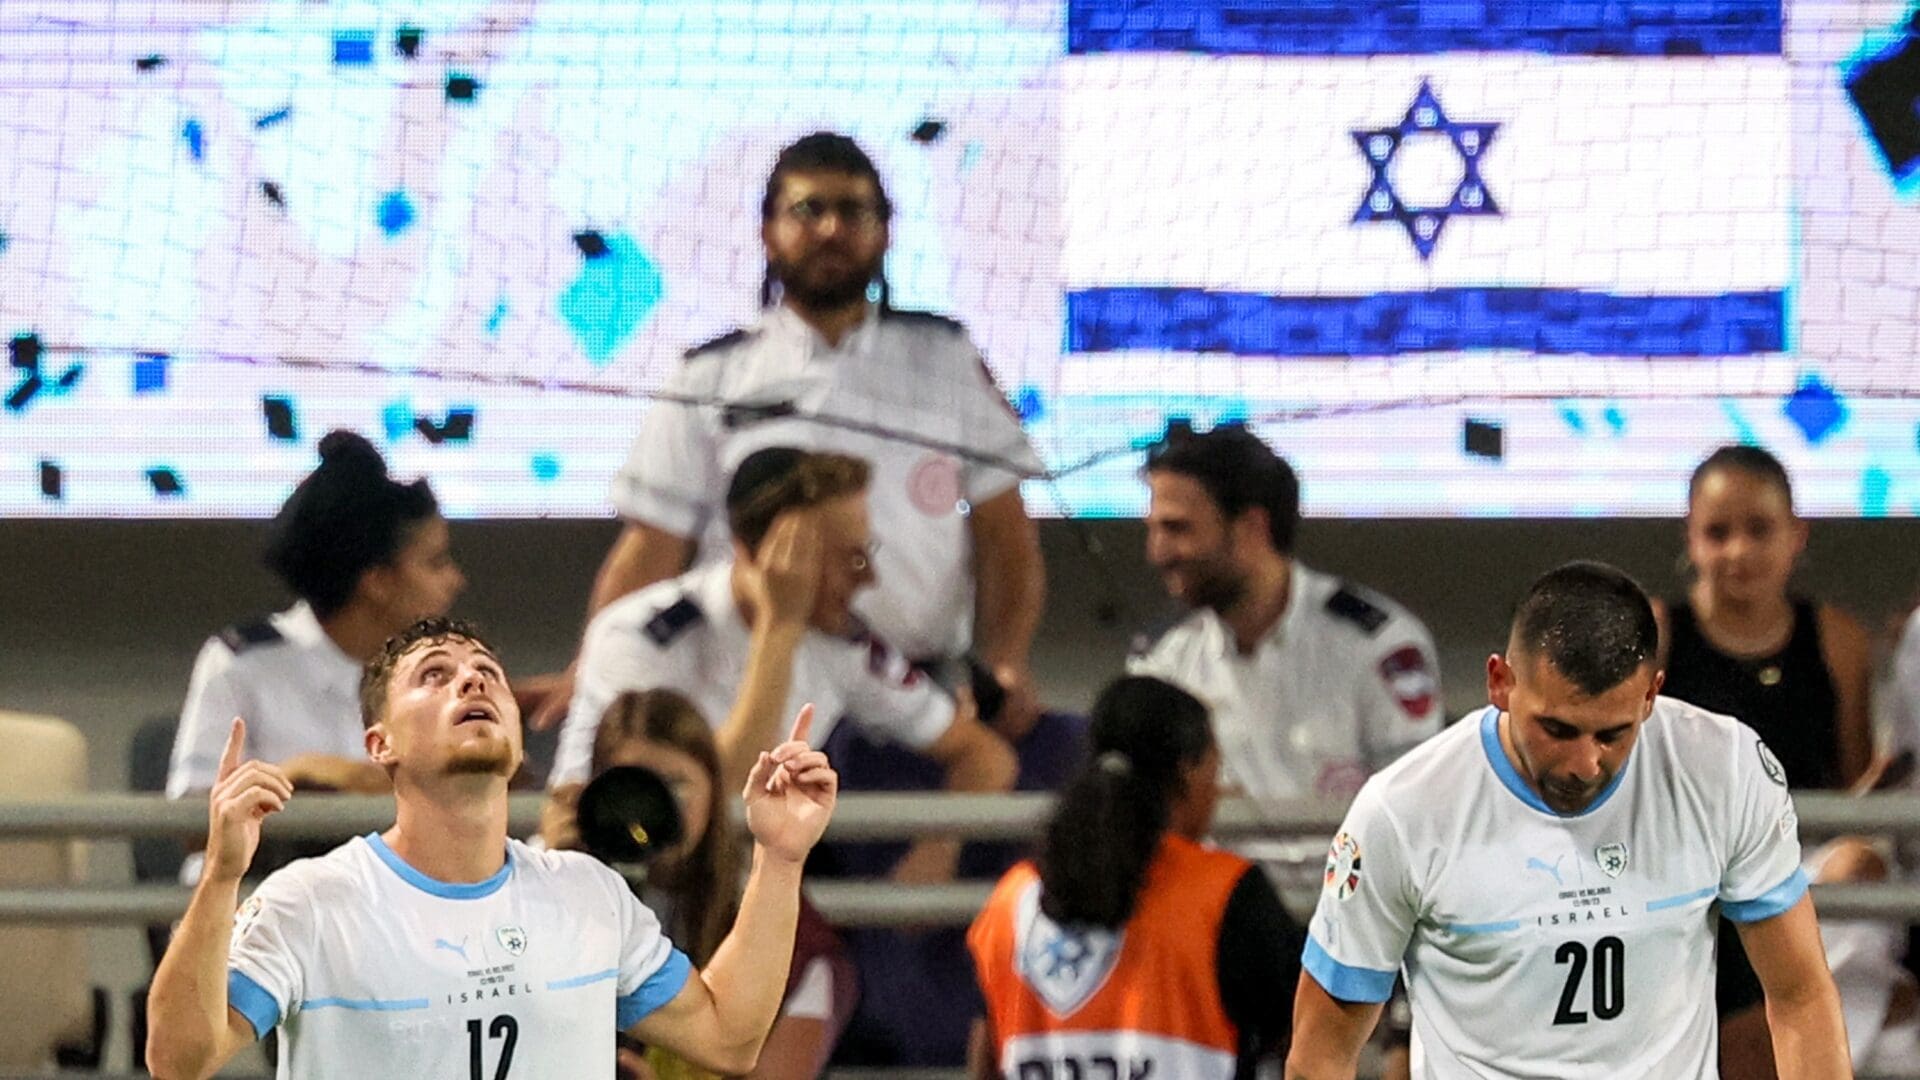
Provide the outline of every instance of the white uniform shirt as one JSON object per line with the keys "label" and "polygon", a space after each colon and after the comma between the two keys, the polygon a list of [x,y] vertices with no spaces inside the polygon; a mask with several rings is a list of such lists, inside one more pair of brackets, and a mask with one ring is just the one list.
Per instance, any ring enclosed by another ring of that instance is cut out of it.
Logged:
{"label": "white uniform shirt", "polygon": [[1773,917],[1792,907],[1807,890],[1784,772],[1749,727],[1676,700],[1660,698],[1616,780],[1580,815],[1556,815],[1513,768],[1499,742],[1498,711],[1490,707],[1452,727],[1367,782],[1333,843],[1302,963],[1328,993],[1344,1001],[1384,1002],[1403,965],[1414,1017],[1413,1075],[1421,1080],[1553,1077],[1557,1080],[1697,1080],[1714,1075],[1718,1031],[1714,1003],[1715,906],[1740,923]]}
{"label": "white uniform shirt", "polygon": [[[962,502],[979,505],[1042,469],[1005,397],[993,384],[977,350],[959,324],[928,315],[874,313],[835,349],[786,306],[774,306],[750,328],[694,350],[660,389],[666,395],[729,406],[658,401],[646,412],[630,456],[613,484],[613,502],[621,515],[696,541],[699,562],[722,561],[731,555],[723,499],[734,469],[754,451],[779,445],[860,456],[874,468],[869,497],[876,539],[877,584],[855,604],[864,621],[906,654],[919,659],[960,655],[969,646],[972,614],[972,548]],[[1002,462],[1000,468],[875,433],[807,419],[827,417],[952,446]]]}
{"label": "white uniform shirt", "polygon": [[344,654],[322,629],[310,607],[303,602],[259,622],[234,626],[207,640],[196,661],[171,756],[166,792],[171,799],[211,789],[234,717],[246,719],[246,758],[278,763],[303,753],[324,753],[356,760],[365,757],[364,734],[358,695],[362,664]]}
{"label": "white uniform shirt", "polygon": [[[703,567],[621,598],[598,612],[588,627],[577,669],[575,692],[560,738],[550,782],[556,784],[589,779],[594,738],[605,711],[622,692],[669,688],[689,697],[716,730],[728,720],[746,670],[752,634],[730,591],[731,561]],[[816,715],[810,742],[822,746],[839,720],[848,715],[883,738],[922,750],[943,736],[954,720],[954,701],[877,639],[847,640],[808,631],[795,651],[786,716],[792,717],[804,703],[814,703]]]}
{"label": "white uniform shirt", "polygon": [[240,909],[229,959],[229,1002],[261,1034],[277,1024],[282,1032],[278,1077],[327,1078],[404,1077],[422,1079],[476,1076],[563,1080],[614,1075],[615,1036],[673,998],[689,978],[691,963],[662,934],[657,920],[615,873],[580,853],[539,851],[510,839],[506,866],[486,882],[459,885],[437,882],[406,864],[375,834],[349,841],[322,858],[297,861],[269,876]]}
{"label": "white uniform shirt", "polygon": [[1417,618],[1388,599],[1311,570],[1295,560],[1287,609],[1251,655],[1241,655],[1231,631],[1212,610],[1198,610],[1128,660],[1129,673],[1159,677],[1184,688],[1210,707],[1226,782],[1257,798],[1351,798],[1367,777],[1440,729],[1443,712],[1431,635]]}

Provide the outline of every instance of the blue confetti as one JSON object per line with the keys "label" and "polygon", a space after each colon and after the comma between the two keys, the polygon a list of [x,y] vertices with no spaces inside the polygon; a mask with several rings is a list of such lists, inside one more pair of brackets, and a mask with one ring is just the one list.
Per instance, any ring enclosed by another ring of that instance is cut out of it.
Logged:
{"label": "blue confetti", "polygon": [[1834,433],[1847,419],[1848,411],[1844,402],[1834,390],[1816,376],[1808,375],[1782,405],[1785,416],[1797,426],[1810,443],[1817,446]]}
{"label": "blue confetti", "polygon": [[531,471],[535,479],[543,483],[549,483],[558,478],[561,470],[560,461],[556,455],[542,452],[534,454],[531,459]]}
{"label": "blue confetti", "polygon": [[481,83],[473,76],[465,73],[451,72],[447,77],[445,85],[445,97],[450,101],[471,103],[476,97]]}
{"label": "blue confetti", "polygon": [[290,119],[294,108],[289,104],[255,119],[254,123],[257,129],[263,130]]}
{"label": "blue confetti", "polygon": [[382,230],[389,237],[393,237],[404,231],[414,222],[416,214],[413,205],[404,191],[397,190],[387,194],[381,201],[377,210],[377,220]]}
{"label": "blue confetti", "polygon": [[1864,517],[1884,517],[1888,514],[1892,484],[1892,476],[1887,470],[1875,465],[1865,468],[1861,475],[1860,513]]}
{"label": "blue confetti", "polygon": [[490,336],[497,336],[509,312],[509,304],[504,296],[498,300],[485,325],[486,333]]}
{"label": "blue confetti", "polygon": [[406,398],[388,403],[382,410],[382,424],[387,441],[395,443],[412,431],[414,427],[415,416],[410,403]]}
{"label": "blue confetti", "polygon": [[1585,419],[1576,406],[1570,403],[1561,403],[1558,407],[1558,414],[1563,423],[1576,435],[1585,436],[1587,432]]}
{"label": "blue confetti", "polygon": [[600,367],[609,362],[659,302],[664,292],[664,280],[656,264],[624,233],[602,237],[606,247],[605,253],[584,259],[578,276],[559,298],[558,310],[579,342],[589,361]]}
{"label": "blue confetti", "polygon": [[1626,416],[1619,406],[1610,404],[1602,412],[1602,419],[1616,436],[1624,434],[1627,426]]}
{"label": "blue confetti", "polygon": [[1735,441],[1742,445],[1751,446],[1761,446],[1761,441],[1757,433],[1745,416],[1738,403],[1733,399],[1728,398],[1721,401],[1722,411],[1735,431]]}
{"label": "blue confetti", "polygon": [[373,33],[364,31],[343,31],[336,34],[333,44],[333,60],[335,64],[345,66],[361,66],[370,65],[373,61]]}
{"label": "blue confetti", "polygon": [[183,125],[182,134],[187,146],[191,157],[196,161],[203,161],[205,147],[204,128],[198,119],[190,119]]}
{"label": "blue confetti", "polygon": [[167,466],[160,466],[146,470],[146,476],[155,495],[165,497],[177,497],[184,494],[184,483],[176,470]]}
{"label": "blue confetti", "polygon": [[164,354],[143,354],[132,364],[133,393],[137,395],[164,392],[167,388],[169,372],[169,357]]}
{"label": "blue confetti", "polygon": [[46,385],[45,390],[49,398],[64,396],[77,388],[84,376],[85,368],[84,363],[74,363],[64,373]]}
{"label": "blue confetti", "polygon": [[1043,399],[1038,389],[1032,386],[1022,387],[1014,402],[1016,411],[1023,424],[1033,423],[1044,416],[1045,408]]}
{"label": "blue confetti", "polygon": [[10,237],[5,231],[0,231],[0,253],[4,253],[10,245]]}

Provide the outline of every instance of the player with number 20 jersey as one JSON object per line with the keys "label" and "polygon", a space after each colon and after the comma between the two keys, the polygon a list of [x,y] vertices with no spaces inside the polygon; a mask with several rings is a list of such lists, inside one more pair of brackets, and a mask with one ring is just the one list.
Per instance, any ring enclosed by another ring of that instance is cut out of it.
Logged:
{"label": "player with number 20 jersey", "polygon": [[1850,1076],[1838,1006],[1813,919],[1784,772],[1752,731],[1736,721],[1658,695],[1653,616],[1636,584],[1610,568],[1576,563],[1543,577],[1520,607],[1507,653],[1489,659],[1490,706],[1411,752],[1365,784],[1330,849],[1323,891],[1309,928],[1288,1078],[1353,1077],[1352,1062],[1402,969],[1413,1013],[1415,1080],[1510,1078],[1692,1080],[1716,1076],[1717,1022],[1713,1003],[1715,919],[1738,922],[1770,998],[1782,1078]]}

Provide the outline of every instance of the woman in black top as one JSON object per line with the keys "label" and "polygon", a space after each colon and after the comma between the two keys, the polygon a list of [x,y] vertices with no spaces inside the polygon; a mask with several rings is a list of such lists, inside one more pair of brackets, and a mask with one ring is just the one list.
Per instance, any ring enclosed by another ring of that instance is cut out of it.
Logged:
{"label": "woman in black top", "polygon": [[[1753,728],[1780,759],[1792,788],[1837,789],[1851,786],[1867,771],[1872,752],[1869,711],[1870,643],[1862,626],[1844,611],[1790,592],[1791,576],[1807,542],[1808,524],[1794,513],[1790,480],[1780,461],[1758,447],[1729,445],[1708,456],[1690,478],[1685,554],[1696,577],[1683,598],[1655,605],[1662,624],[1666,679],[1663,694],[1736,718]],[[1760,988],[1736,936],[1722,924],[1719,971],[1722,1076],[1749,1080],[1773,1075]]]}

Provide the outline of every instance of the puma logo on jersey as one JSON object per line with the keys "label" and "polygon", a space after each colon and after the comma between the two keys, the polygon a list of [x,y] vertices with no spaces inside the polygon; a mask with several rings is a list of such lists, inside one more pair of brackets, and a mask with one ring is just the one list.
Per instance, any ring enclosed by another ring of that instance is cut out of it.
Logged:
{"label": "puma logo on jersey", "polygon": [[1536,857],[1531,857],[1527,860],[1526,869],[1530,871],[1537,870],[1550,876],[1558,886],[1564,886],[1559,867],[1565,855],[1557,857],[1551,865]]}
{"label": "puma logo on jersey", "polygon": [[450,951],[460,956],[463,962],[468,962],[466,951],[467,938],[463,936],[460,943],[456,945],[437,937],[434,942],[434,949]]}

